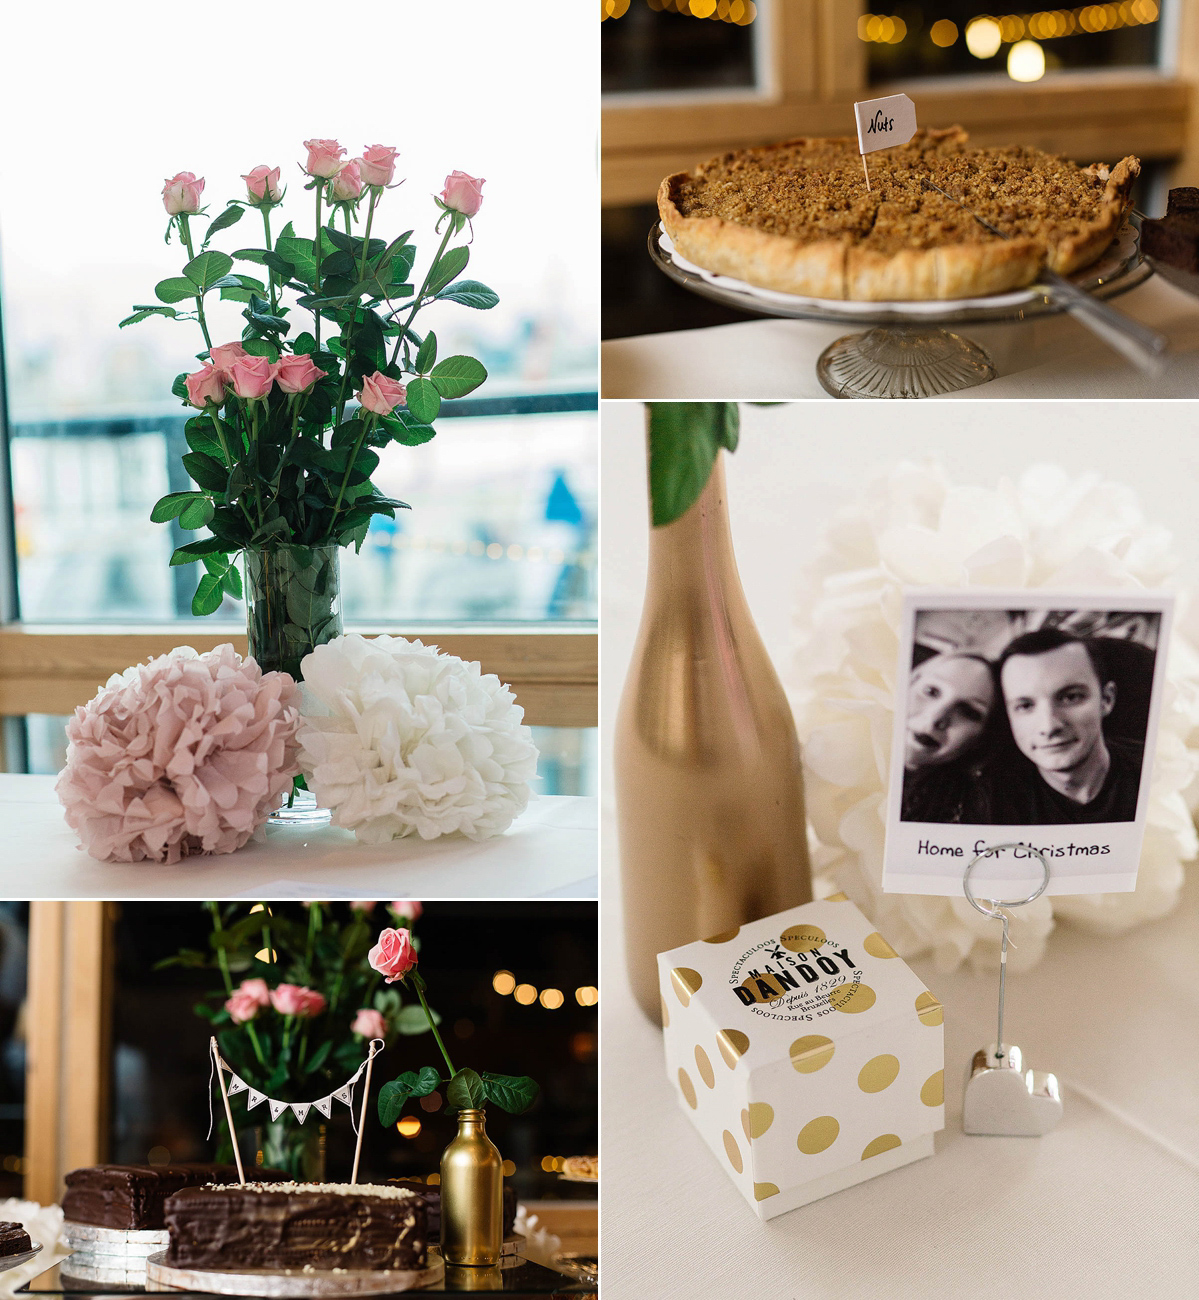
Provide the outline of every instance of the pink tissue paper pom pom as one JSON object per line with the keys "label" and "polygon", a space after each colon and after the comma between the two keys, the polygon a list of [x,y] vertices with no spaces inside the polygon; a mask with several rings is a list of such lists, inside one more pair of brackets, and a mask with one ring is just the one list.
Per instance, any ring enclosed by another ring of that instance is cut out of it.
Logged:
{"label": "pink tissue paper pom pom", "polygon": [[110,861],[175,863],[190,855],[230,853],[243,846],[281,800],[297,772],[298,687],[287,673],[261,671],[253,659],[242,660],[228,643],[203,654],[185,646],[114,676],[89,703],[78,708],[67,726],[68,760],[55,786],[67,820],[92,858]]}

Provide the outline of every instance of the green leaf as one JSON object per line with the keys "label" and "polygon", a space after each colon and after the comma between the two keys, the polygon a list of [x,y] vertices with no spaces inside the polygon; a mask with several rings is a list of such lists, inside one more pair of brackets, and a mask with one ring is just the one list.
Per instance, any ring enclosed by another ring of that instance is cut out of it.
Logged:
{"label": "green leaf", "polygon": [[405,244],[397,250],[389,262],[387,268],[387,280],[393,286],[398,286],[406,282],[415,261],[416,250],[414,246]]}
{"label": "green leaf", "polygon": [[235,251],[232,256],[236,259],[248,261],[259,264],[265,264],[266,250],[252,249],[247,248]]}
{"label": "green leaf", "polygon": [[223,589],[220,577],[207,572],[200,580],[191,605],[192,613],[197,616],[204,616],[214,613],[221,605],[223,598]]}
{"label": "green leaf", "polygon": [[[304,1074],[309,1075],[320,1069],[326,1061],[333,1046],[333,1039],[328,1039],[318,1047],[304,1067]],[[240,583],[238,593],[240,596]]]}
{"label": "green leaf", "polygon": [[431,1067],[425,1066],[419,1072],[407,1071],[381,1088],[378,1103],[378,1111],[381,1124],[388,1128],[398,1121],[405,1103],[412,1097],[426,1096],[436,1091],[441,1082],[438,1072]]}
{"label": "green leaf", "polygon": [[304,331],[292,342],[292,350],[295,355],[307,355],[317,351],[317,345],[314,337],[311,333]]}
{"label": "green leaf", "polygon": [[197,530],[207,525],[212,519],[214,512],[213,502],[207,496],[200,496],[188,505],[186,509],[179,514],[179,523],[182,528],[188,530]]}
{"label": "green leaf", "polygon": [[209,491],[224,493],[227,487],[229,474],[227,467],[223,466],[214,458],[203,453],[189,453],[182,457],[183,466],[198,486]]}
{"label": "green leaf", "polygon": [[664,526],[681,517],[696,501],[707,483],[720,449],[735,450],[738,442],[739,414],[737,404],[729,402],[650,402],[649,407],[650,466],[649,471],[652,521],[654,527]]}
{"label": "green leaf", "polygon": [[[403,1007],[394,1018],[393,1023],[398,1033],[405,1036],[411,1036],[429,1032],[429,1024],[422,1008],[414,1004]],[[434,1023],[439,1024],[441,1019],[436,1012],[432,1012]]]}
{"label": "green leaf", "polygon": [[200,254],[184,266],[184,274],[193,285],[197,289],[203,294],[232,270],[233,260],[228,254],[214,250],[210,250]]}
{"label": "green leaf", "polygon": [[198,500],[204,499],[201,494],[191,491],[168,494],[159,499],[152,509],[150,520],[155,523],[163,523],[179,516],[189,505]]}
{"label": "green leaf", "polygon": [[264,339],[249,339],[242,342],[243,349],[250,355],[266,357],[273,363],[279,360],[280,351],[274,344]]}
{"label": "green leaf", "polygon": [[118,329],[139,322],[152,315],[159,315],[170,318],[175,318],[178,314],[173,307],[163,306],[135,306],[133,314],[119,322]]}
{"label": "green leaf", "polygon": [[427,375],[430,370],[436,362],[437,348],[436,334],[431,330],[426,336],[418,351],[414,364],[415,370],[421,375]]}
{"label": "green leaf", "polygon": [[159,282],[155,287],[155,293],[161,302],[170,304],[190,299],[194,299],[197,295],[197,287],[191,280],[185,277],[172,277]]}
{"label": "green leaf", "polygon": [[407,387],[406,406],[416,418],[426,425],[436,419],[440,411],[441,397],[433,380],[417,378],[410,381]]}
{"label": "green leaf", "polygon": [[461,397],[479,387],[487,378],[487,371],[480,361],[470,356],[460,355],[446,358],[433,368],[430,377],[442,398],[454,398]]}
{"label": "green leaf", "polygon": [[189,396],[186,384],[188,376],[186,372],[182,372],[177,375],[173,381],[171,389],[171,393],[185,403],[189,402]]}
{"label": "green leaf", "polygon": [[220,553],[224,553],[228,550],[225,545],[219,538],[211,537],[176,548],[171,557],[170,562],[171,567],[192,563],[205,556]]}
{"label": "green leaf", "polygon": [[290,263],[297,278],[307,284],[314,284],[316,276],[316,264],[314,242],[306,238],[288,238],[280,237],[276,242],[276,253]]}
{"label": "green leaf", "polygon": [[207,230],[204,242],[206,246],[214,234],[230,227],[240,220],[244,211],[243,207],[236,203],[230,203],[224,211],[212,220]]}
{"label": "green leaf", "polygon": [[472,1069],[466,1068],[458,1071],[449,1082],[446,1091],[447,1102],[452,1109],[477,1109],[483,1106],[486,1099],[486,1094],[482,1078]]}
{"label": "green leaf", "polygon": [[483,1090],[487,1099],[509,1113],[518,1114],[528,1110],[537,1098],[539,1087],[531,1077],[525,1076],[514,1077],[489,1073],[484,1073],[482,1077]]}
{"label": "green leaf", "polygon": [[487,286],[477,281],[463,280],[443,290],[436,295],[439,300],[456,302],[478,310],[487,310],[496,306],[500,296]]}
{"label": "green leaf", "polygon": [[469,250],[465,245],[449,249],[439,260],[430,273],[430,277],[425,289],[426,294],[437,294],[459,275],[465,268],[469,260]]}
{"label": "green leaf", "polygon": [[394,411],[390,417],[382,417],[380,422],[387,430],[394,442],[406,446],[418,446],[430,441],[436,434],[436,429],[418,420],[410,411],[401,408]]}

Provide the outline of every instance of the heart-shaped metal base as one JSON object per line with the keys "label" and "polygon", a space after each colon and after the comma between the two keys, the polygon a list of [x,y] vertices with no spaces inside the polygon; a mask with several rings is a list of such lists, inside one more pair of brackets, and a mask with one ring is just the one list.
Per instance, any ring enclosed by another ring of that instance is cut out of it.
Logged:
{"label": "heart-shaped metal base", "polygon": [[1005,1043],[1003,1056],[998,1056],[996,1044],[975,1053],[965,1091],[963,1111],[963,1129],[966,1134],[1016,1136],[1040,1136],[1050,1131],[1061,1118],[1063,1111],[1058,1082],[1054,1074],[1024,1068],[1021,1049]]}

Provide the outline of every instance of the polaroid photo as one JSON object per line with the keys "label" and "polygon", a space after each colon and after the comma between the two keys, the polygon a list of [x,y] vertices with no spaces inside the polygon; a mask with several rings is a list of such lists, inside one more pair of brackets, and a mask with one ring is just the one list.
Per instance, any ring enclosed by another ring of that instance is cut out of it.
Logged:
{"label": "polaroid photo", "polygon": [[966,869],[978,855],[995,848],[970,875],[976,897],[1022,898],[1043,881],[1042,853],[1050,872],[1048,894],[1127,892],[1136,887],[1174,599],[1168,594],[1114,591],[1096,594],[1011,590],[919,590],[906,592],[902,612],[883,877],[883,891],[960,896]]}

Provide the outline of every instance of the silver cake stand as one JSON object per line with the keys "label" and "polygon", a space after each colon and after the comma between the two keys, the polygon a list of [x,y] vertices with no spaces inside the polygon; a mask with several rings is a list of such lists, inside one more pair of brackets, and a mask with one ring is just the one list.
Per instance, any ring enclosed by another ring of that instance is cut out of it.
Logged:
{"label": "silver cake stand", "polygon": [[377,1270],[355,1269],[320,1270],[208,1269],[174,1267],[165,1263],[166,1251],[151,1255],[146,1262],[146,1280],[159,1287],[224,1295],[318,1300],[340,1297],[386,1295],[429,1287],[442,1279],[444,1269],[440,1259],[432,1260],[425,1270]]}
{"label": "silver cake stand", "polygon": [[[983,347],[945,326],[951,325],[1013,323],[1059,314],[1065,308],[1041,285],[980,298],[943,302],[865,303],[812,298],[763,289],[734,278],[711,273],[681,257],[658,224],[649,233],[649,254],[657,266],[675,282],[697,294],[739,310],[783,318],[812,320],[830,324],[868,326],[864,331],[845,335],[826,348],[817,362],[817,375],[823,388],[833,396],[849,398],[916,398],[951,393],[992,380],[998,372]],[[1136,288],[1154,272],[1140,250],[1140,221],[1132,213],[1103,257],[1070,279],[1087,292],[1105,300]]]}

